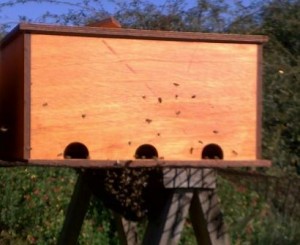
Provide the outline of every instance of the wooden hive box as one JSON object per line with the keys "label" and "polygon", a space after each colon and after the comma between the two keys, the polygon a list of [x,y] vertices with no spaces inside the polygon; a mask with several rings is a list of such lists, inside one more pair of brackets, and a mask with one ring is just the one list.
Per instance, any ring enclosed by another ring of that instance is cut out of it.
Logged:
{"label": "wooden hive box", "polygon": [[260,159],[261,137],[261,95],[262,45],[267,39],[263,36],[210,34],[99,28],[93,27],[70,27],[29,24],[21,24],[1,42],[0,118],[0,155],[1,159],[18,160],[62,160],[70,155],[77,151],[93,160],[116,160],[140,158],[154,156],[167,161],[183,160],[192,161],[204,158],[219,158],[239,161]]}

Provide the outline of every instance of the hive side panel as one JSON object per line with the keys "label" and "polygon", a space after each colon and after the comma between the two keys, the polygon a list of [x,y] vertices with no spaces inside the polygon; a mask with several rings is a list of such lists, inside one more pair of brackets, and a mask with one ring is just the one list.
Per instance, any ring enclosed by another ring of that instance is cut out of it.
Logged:
{"label": "hive side panel", "polygon": [[31,106],[31,155],[32,159],[61,159],[65,148],[69,143],[80,142],[88,146],[91,159],[132,159],[137,148],[144,144],[153,145],[158,151],[159,157],[169,160],[199,160],[204,146],[214,143],[222,147],[224,159],[231,160],[256,159],[257,149],[257,63],[258,46],[253,44],[242,44],[168,41],[81,37],[36,35],[32,35]]}
{"label": "hive side panel", "polygon": [[259,44],[258,48],[257,63],[257,134],[256,138],[257,142],[256,143],[257,147],[256,158],[258,159],[262,159],[262,125],[263,105],[263,93],[262,89],[263,85],[262,86],[263,80],[263,46]]}
{"label": "hive side panel", "polygon": [[24,57],[25,59],[24,50],[24,35],[19,34],[10,42],[2,46],[1,51],[1,67],[0,94],[1,92],[0,101],[1,99],[0,106],[1,129],[0,136],[0,157],[3,159],[26,159],[26,151],[24,142],[25,138],[24,121],[24,110],[25,106],[24,103],[25,99],[24,92]]}

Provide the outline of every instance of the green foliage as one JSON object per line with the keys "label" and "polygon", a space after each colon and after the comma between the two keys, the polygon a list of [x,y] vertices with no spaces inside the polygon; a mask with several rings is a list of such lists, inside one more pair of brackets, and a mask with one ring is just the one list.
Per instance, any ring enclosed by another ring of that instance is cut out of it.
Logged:
{"label": "green foliage", "polygon": [[253,236],[251,240],[252,244],[263,244],[284,245],[296,245],[300,244],[300,239],[299,222],[291,217],[285,217],[281,215],[277,214],[271,214],[265,219],[261,220],[253,234]]}
{"label": "green foliage", "polygon": [[188,218],[185,224],[184,228],[182,232],[180,242],[179,240],[179,245],[196,245],[197,243],[193,228],[191,223],[189,219]]}
{"label": "green foliage", "polygon": [[[270,181],[271,186],[266,186],[263,192],[258,191],[257,184],[255,179],[250,180],[240,180],[236,183],[223,178],[219,178],[218,185],[218,191],[225,216],[225,220],[231,235],[232,244],[278,244],[282,245],[299,244],[300,242],[299,232],[300,219],[293,215],[286,213],[282,208],[285,203],[275,206],[277,199],[282,199],[287,200],[288,193],[284,192],[279,195],[275,195],[275,199],[267,198],[269,191],[273,189],[273,195],[276,190],[277,182],[271,183]],[[258,184],[260,185],[264,184],[265,180]],[[295,198],[293,205],[297,205]],[[300,178],[296,181],[300,184]],[[294,213],[298,212],[295,208]]]}
{"label": "green foliage", "polygon": [[270,37],[270,42],[266,45],[264,58],[265,62],[264,91],[264,149],[265,156],[273,159],[273,162],[283,170],[296,172],[294,166],[300,165],[300,130],[299,126],[300,114],[300,63],[300,5],[299,1],[286,1],[283,7],[282,1],[275,1],[265,8],[264,16],[264,20],[262,24],[262,32],[266,34]]}
{"label": "green foliage", "polygon": [[[6,240],[14,243],[12,244],[56,244],[63,222],[68,204],[75,184],[76,176],[75,171],[68,169],[56,169],[34,168],[0,168],[0,191],[1,195],[0,204],[0,244],[5,244]],[[99,241],[104,242],[100,244],[116,244],[114,230],[111,224],[112,219],[110,214],[99,201],[93,199],[81,233],[80,240],[81,244],[99,244]]]}
{"label": "green foliage", "polygon": [[102,205],[104,204],[94,197],[93,197],[87,214],[85,218],[85,221],[82,228],[81,233],[79,240],[79,244],[87,244],[91,245],[106,244],[115,245],[119,244],[118,242],[115,225],[111,213]]}
{"label": "green foliage", "polygon": [[[39,241],[46,241],[50,244],[55,244],[58,235],[57,233],[62,224],[64,216],[64,211],[69,200],[72,191],[71,187],[74,183],[74,177],[69,170],[62,169],[56,171],[50,170],[46,171],[42,168],[20,168],[16,169],[0,169],[1,173],[0,178],[1,183],[0,188],[1,188],[0,219],[0,227],[8,233],[12,238],[16,237],[20,237],[25,240],[30,244],[43,244],[43,242],[39,243]],[[65,188],[67,186],[70,188]]]}
{"label": "green foliage", "polygon": [[258,193],[250,189],[242,183],[236,186],[231,183],[225,179],[219,178],[218,189],[218,194],[221,199],[224,215],[225,213],[225,221],[229,231],[231,231],[231,236],[233,244],[239,244],[248,240],[249,242],[249,238],[253,234],[254,230],[257,226],[259,227],[258,223],[264,218],[269,210],[268,206],[263,199]]}

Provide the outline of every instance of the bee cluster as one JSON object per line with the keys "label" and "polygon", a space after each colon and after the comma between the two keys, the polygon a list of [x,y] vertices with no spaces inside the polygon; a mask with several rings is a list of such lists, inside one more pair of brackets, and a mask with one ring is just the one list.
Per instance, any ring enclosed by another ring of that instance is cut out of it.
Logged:
{"label": "bee cluster", "polygon": [[113,204],[115,211],[119,212],[126,218],[130,220],[140,220],[147,216],[148,210],[146,199],[146,193],[149,186],[150,177],[155,170],[154,168],[123,168],[121,169],[107,170],[104,183],[105,190],[110,197],[110,204]]}

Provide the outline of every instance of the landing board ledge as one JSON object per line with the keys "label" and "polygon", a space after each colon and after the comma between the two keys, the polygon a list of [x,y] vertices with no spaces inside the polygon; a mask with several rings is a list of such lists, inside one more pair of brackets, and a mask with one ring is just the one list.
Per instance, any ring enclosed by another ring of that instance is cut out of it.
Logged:
{"label": "landing board ledge", "polygon": [[63,160],[40,160],[18,161],[8,161],[0,160],[0,167],[32,166],[55,167],[85,168],[97,168],[101,169],[110,168],[122,168],[126,167],[133,168],[168,167],[183,168],[216,168],[239,167],[271,167],[271,161],[267,160],[240,160],[236,161],[232,160],[221,160],[217,159],[209,160],[187,161],[181,160],[176,161],[174,160],[158,160],[154,159],[148,160],[149,159],[127,160],[100,160],[78,159],[65,159]]}

